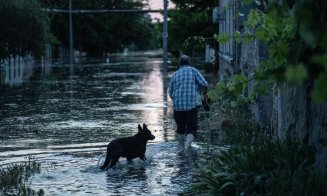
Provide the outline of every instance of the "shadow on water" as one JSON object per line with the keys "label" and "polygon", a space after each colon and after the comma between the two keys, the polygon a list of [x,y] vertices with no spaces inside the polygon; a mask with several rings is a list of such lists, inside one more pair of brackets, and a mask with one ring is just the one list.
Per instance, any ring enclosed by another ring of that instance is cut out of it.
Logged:
{"label": "shadow on water", "polygon": [[[75,65],[72,76],[69,66],[61,65],[54,66],[51,75],[37,80],[25,81],[20,86],[6,87],[1,87],[0,100],[0,138],[1,142],[0,151],[0,166],[26,161],[26,156],[31,156],[40,163],[42,168],[41,173],[31,177],[31,189],[43,189],[47,195],[87,195],[92,193],[97,195],[158,194],[177,194],[187,187],[191,180],[192,172],[192,166],[197,159],[194,153],[185,153],[175,140],[174,125],[171,104],[167,97],[167,83],[162,75],[162,59],[156,57],[138,56],[130,58],[122,57],[110,59],[110,63],[102,63],[82,65]],[[105,172],[98,170],[98,160],[104,152],[108,142],[118,137],[130,136],[135,134],[139,123],[146,123],[157,139],[148,144],[147,154],[148,158],[146,162],[136,159],[132,165],[127,164],[126,160],[120,159],[119,164],[115,168]]]}

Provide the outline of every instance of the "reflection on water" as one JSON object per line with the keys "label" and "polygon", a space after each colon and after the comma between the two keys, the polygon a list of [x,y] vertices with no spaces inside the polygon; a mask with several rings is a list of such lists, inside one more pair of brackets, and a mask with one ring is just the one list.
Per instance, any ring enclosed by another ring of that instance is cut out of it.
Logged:
{"label": "reflection on water", "polygon": [[161,143],[159,142],[148,146],[146,154],[147,159],[144,163],[141,159],[135,159],[132,164],[128,163],[125,159],[121,159],[115,167],[104,172],[97,167],[97,163],[100,156],[95,153],[87,153],[59,155],[43,160],[43,172],[34,176],[32,180],[32,188],[37,189],[43,188],[48,195],[86,195],[90,194],[105,195],[131,195],[135,194],[148,195],[175,195],[183,191],[191,180],[192,176],[191,165],[197,161],[196,150],[192,153],[184,151],[178,142],[169,142]]}
{"label": "reflection on water", "polygon": [[[26,82],[20,86],[12,87],[1,87],[0,102],[1,106],[0,113],[0,129],[16,129],[17,126],[22,127],[25,131],[36,130],[30,137],[40,141],[37,145],[41,146],[97,142],[107,142],[116,137],[130,135],[137,133],[137,123],[147,123],[150,129],[155,130],[156,141],[167,141],[175,138],[171,127],[162,127],[169,125],[163,123],[163,115],[168,103],[163,101],[162,75],[160,69],[161,63],[155,58],[138,58],[134,64],[131,58],[126,62],[118,63],[111,59],[112,64],[75,65],[74,75],[70,77],[70,67],[62,65],[53,67],[53,74],[45,79]],[[163,138],[162,130],[170,130],[167,138]],[[21,135],[17,139],[13,139],[9,142],[19,144]],[[48,139],[45,144],[44,138]]]}
{"label": "reflection on water", "polygon": [[[96,194],[100,195],[153,194],[176,194],[184,189],[191,180],[190,164],[197,159],[185,154],[175,140],[173,119],[170,104],[167,100],[166,88],[167,84],[163,80],[161,69],[161,58],[136,57],[127,59],[110,59],[110,64],[75,65],[72,76],[69,66],[62,65],[54,66],[52,74],[39,80],[27,81],[20,86],[9,87],[5,86],[0,87],[0,131],[1,135],[0,160],[0,165],[23,161],[26,161],[26,156],[31,155],[38,161],[42,163],[42,172],[32,178],[31,183],[33,189],[43,188],[47,195],[83,195]],[[105,152],[105,147],[108,142],[118,137],[134,135],[137,131],[137,125],[147,123],[149,128],[157,138],[148,144],[147,154],[148,158],[146,162],[136,159],[131,166],[122,158],[114,169],[104,172],[99,170],[97,164],[101,154]]]}

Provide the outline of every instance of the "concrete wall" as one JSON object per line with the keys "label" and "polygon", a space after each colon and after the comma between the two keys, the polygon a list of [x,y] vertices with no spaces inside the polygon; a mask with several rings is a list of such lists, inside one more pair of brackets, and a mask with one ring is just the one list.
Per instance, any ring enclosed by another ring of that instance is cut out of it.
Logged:
{"label": "concrete wall", "polygon": [[327,163],[327,148],[321,144],[320,140],[324,139],[327,140],[327,102],[318,105],[312,98],[311,93],[312,85],[308,84],[299,87],[286,83],[277,88],[278,93],[274,96],[274,100],[273,104],[277,106],[272,110],[277,114],[277,118],[273,120],[275,134],[281,138],[297,138],[301,140],[307,140],[308,143],[316,148],[316,161],[317,165],[321,171],[324,171]]}
{"label": "concrete wall", "polygon": [[[233,39],[230,39],[228,42],[219,44],[218,61],[219,62],[218,79],[219,81],[223,81],[231,77],[234,73],[235,69],[234,70],[235,60],[235,43]],[[234,1],[226,0],[219,0],[219,5],[222,9],[222,20],[218,23],[219,29],[219,34],[222,35],[226,35],[232,37],[235,29],[235,24],[234,20],[235,16],[235,6]]]}
{"label": "concrete wall", "polygon": [[[327,148],[320,143],[321,138],[327,140],[327,102],[318,106],[313,100],[311,96],[312,84],[306,84],[302,86],[297,86],[287,83],[279,85],[276,83],[271,86],[267,86],[268,90],[267,94],[257,98],[256,103],[250,106],[252,111],[253,117],[260,127],[275,137],[284,139],[289,138],[296,138],[302,140],[306,139],[308,143],[316,148],[316,162],[319,169],[324,172],[327,161]],[[232,41],[225,43],[221,43],[219,47],[219,64],[218,81],[228,80],[234,73],[241,73],[249,78],[248,84],[243,94],[247,96],[253,92],[255,81],[253,77],[254,70],[259,67],[259,62],[268,58],[266,47],[256,39],[251,42],[237,44]],[[219,6],[225,8],[225,18],[219,22],[219,34],[233,36],[234,31],[247,31],[251,34],[251,30],[245,28],[241,18],[238,22],[234,16],[237,9],[242,9],[243,14],[249,12],[250,8],[245,7],[236,0],[219,0]]]}
{"label": "concrete wall", "polygon": [[[312,84],[306,84],[302,86],[297,86],[287,83],[279,85],[276,84],[268,88],[269,90],[267,94],[258,98],[255,103],[251,107],[254,119],[258,123],[260,127],[267,131],[274,136],[282,139],[295,138],[302,140],[307,139],[308,143],[316,148],[316,161],[318,168],[323,172],[327,163],[327,148],[320,144],[320,139],[327,139],[327,102],[318,106],[312,99],[311,93],[312,89]],[[265,50],[256,39],[249,43],[245,43],[241,44],[239,67],[240,67],[242,73],[246,75],[250,80],[244,92],[245,95],[250,95],[253,91],[254,84],[255,80],[253,80],[253,72],[259,65],[260,60],[262,57],[259,50]]]}
{"label": "concrete wall", "polygon": [[[259,67],[260,59],[262,59],[262,52],[259,51],[262,49],[261,44],[258,40],[254,40],[254,41],[246,43],[241,43],[240,46],[238,65],[240,72],[246,76],[249,80],[248,84],[243,93],[246,97],[252,94],[254,90],[255,81],[254,76],[254,70]],[[276,107],[273,102],[275,98],[273,95],[275,87],[271,86],[272,87],[268,87],[269,92],[265,95],[258,97],[256,104],[250,105],[254,120],[255,120],[261,128],[267,131],[271,130],[271,123],[274,113],[274,107]]]}

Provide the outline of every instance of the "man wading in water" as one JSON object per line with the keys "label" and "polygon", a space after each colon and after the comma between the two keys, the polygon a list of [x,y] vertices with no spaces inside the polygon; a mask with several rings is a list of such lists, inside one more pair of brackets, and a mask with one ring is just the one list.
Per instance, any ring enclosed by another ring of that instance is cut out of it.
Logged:
{"label": "man wading in water", "polygon": [[191,62],[190,57],[186,55],[182,55],[179,60],[179,68],[173,75],[170,84],[169,91],[169,95],[173,101],[174,114],[174,118],[177,125],[177,136],[179,141],[183,141],[185,136],[185,149],[188,149],[196,136],[196,132],[198,129],[198,110],[202,104],[201,99],[201,92],[206,95],[207,91],[207,87],[208,83],[197,69],[191,66]]}

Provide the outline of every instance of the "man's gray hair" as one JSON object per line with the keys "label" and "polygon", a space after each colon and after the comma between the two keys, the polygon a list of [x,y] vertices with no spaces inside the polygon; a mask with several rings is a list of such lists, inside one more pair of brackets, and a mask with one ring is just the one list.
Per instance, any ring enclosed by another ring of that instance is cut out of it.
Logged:
{"label": "man's gray hair", "polygon": [[186,55],[182,55],[179,60],[179,64],[180,66],[183,65],[191,65],[191,61],[190,57]]}

